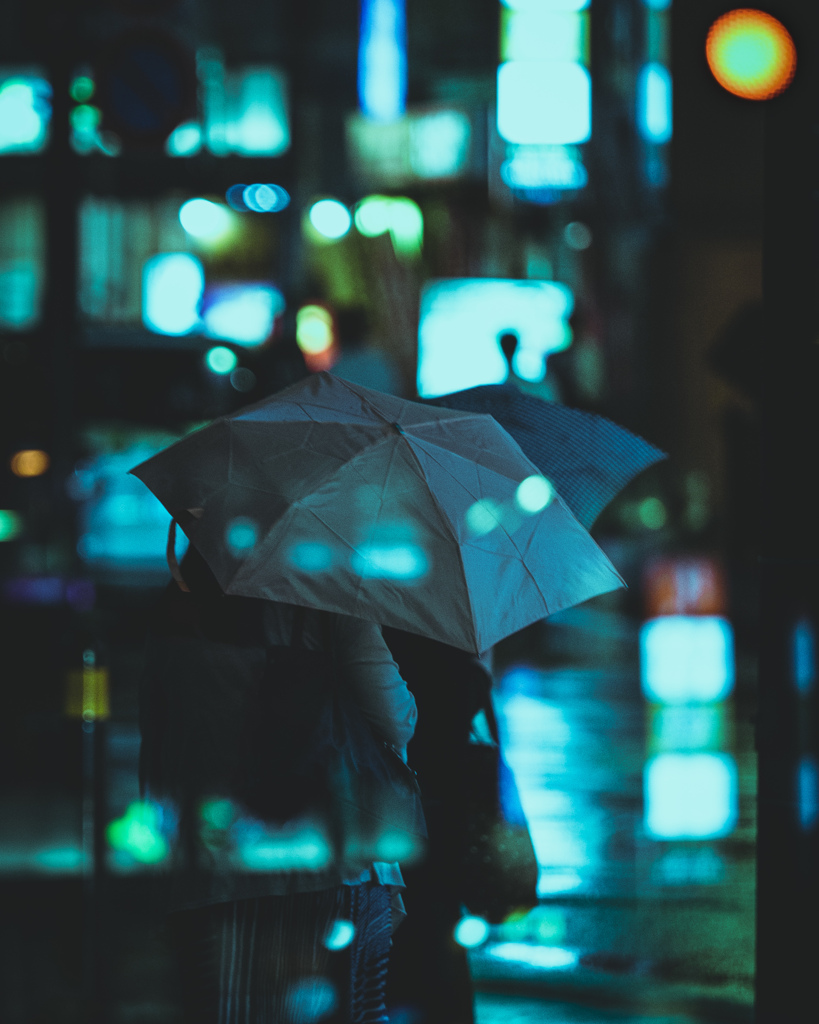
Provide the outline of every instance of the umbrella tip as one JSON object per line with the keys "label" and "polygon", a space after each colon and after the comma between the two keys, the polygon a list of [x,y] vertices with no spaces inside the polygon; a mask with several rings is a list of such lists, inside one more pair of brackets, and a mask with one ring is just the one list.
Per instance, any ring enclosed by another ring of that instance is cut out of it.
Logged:
{"label": "umbrella tip", "polygon": [[403,435],[405,433],[401,425],[397,422],[393,422],[391,425],[394,430],[399,434]]}

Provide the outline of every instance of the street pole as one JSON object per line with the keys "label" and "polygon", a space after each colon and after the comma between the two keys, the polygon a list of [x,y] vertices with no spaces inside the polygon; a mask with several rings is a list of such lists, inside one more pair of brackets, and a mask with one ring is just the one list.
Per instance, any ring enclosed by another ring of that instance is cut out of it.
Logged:
{"label": "street pole", "polygon": [[819,52],[815,5],[789,0],[767,9],[782,20],[795,39],[798,56],[797,73],[789,89],[767,105],[765,132],[765,199],[763,277],[766,325],[760,369],[763,383],[760,518],[760,633],[759,652],[756,1024],[802,1024],[816,1019],[815,974],[819,956],[819,823],[817,819],[817,652],[819,648],[819,519],[814,495],[819,464],[819,101]]}

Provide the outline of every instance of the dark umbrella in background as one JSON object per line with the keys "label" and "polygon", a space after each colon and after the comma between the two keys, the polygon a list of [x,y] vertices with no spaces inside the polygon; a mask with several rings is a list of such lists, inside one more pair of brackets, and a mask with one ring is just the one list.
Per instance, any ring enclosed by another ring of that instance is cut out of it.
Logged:
{"label": "dark umbrella in background", "polygon": [[480,386],[425,400],[429,403],[452,409],[491,415],[516,441],[524,453],[553,484],[579,522],[588,530],[605,506],[639,473],[667,457],[665,453],[637,435],[600,415],[571,408],[524,393],[512,384]]}

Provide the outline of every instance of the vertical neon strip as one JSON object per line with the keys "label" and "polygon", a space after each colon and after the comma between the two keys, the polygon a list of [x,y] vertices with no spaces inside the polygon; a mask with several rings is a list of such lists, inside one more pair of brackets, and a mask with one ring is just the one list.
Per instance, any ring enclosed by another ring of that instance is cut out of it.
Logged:
{"label": "vertical neon strip", "polygon": [[367,117],[380,121],[393,121],[405,113],[407,85],[406,23],[405,0],[361,0],[358,70],[358,91],[360,108]]}

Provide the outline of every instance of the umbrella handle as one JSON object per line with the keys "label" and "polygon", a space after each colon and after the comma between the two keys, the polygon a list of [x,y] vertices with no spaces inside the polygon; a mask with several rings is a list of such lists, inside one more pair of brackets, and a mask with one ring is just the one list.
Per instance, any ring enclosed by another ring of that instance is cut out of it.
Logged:
{"label": "umbrella handle", "polygon": [[185,592],[190,592],[190,589],[185,582],[175,553],[176,529],[177,524],[175,519],[172,518],[169,525],[168,537],[166,551],[166,559],[172,576],[181,590]]}

